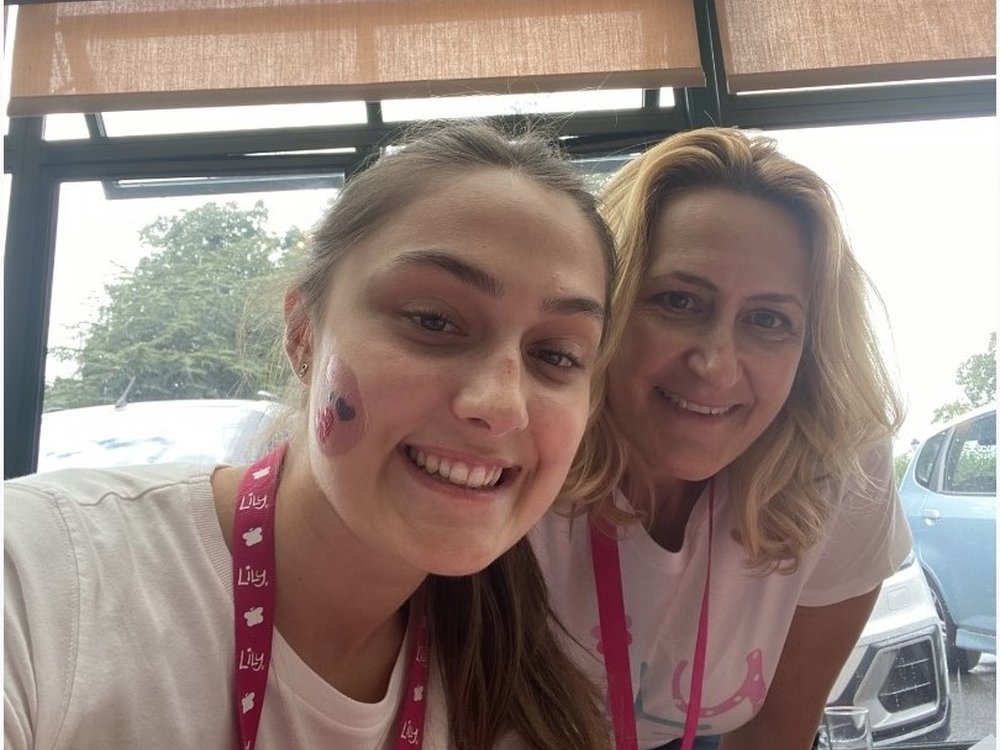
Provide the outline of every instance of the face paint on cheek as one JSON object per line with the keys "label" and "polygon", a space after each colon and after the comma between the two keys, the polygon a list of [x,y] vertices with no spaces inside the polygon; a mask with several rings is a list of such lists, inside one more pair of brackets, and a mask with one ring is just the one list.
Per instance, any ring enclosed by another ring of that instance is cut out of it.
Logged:
{"label": "face paint on cheek", "polygon": [[332,357],[327,364],[323,386],[325,391],[317,407],[314,426],[317,439],[324,452],[329,455],[341,455],[353,449],[363,437],[367,424],[366,414],[355,374],[345,362],[336,357]]}

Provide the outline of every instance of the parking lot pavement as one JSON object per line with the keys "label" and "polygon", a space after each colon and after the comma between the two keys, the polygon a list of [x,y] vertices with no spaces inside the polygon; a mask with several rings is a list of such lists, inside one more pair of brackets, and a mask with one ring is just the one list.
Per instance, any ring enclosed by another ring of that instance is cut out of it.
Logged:
{"label": "parking lot pavement", "polygon": [[978,740],[989,734],[996,735],[997,715],[996,676],[996,656],[984,654],[979,665],[969,673],[964,675],[957,675],[951,679],[951,693],[952,707],[951,732],[949,740]]}

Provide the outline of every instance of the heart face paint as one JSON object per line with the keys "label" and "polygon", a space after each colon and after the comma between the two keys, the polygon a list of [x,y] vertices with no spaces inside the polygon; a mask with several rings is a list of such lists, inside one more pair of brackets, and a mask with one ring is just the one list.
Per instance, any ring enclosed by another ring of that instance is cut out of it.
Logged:
{"label": "heart face paint", "polygon": [[329,455],[340,455],[349,451],[356,446],[364,434],[367,424],[366,416],[355,374],[348,365],[337,357],[332,357],[326,366],[324,386],[326,390],[325,398],[318,404],[315,419],[315,433],[321,448]]}

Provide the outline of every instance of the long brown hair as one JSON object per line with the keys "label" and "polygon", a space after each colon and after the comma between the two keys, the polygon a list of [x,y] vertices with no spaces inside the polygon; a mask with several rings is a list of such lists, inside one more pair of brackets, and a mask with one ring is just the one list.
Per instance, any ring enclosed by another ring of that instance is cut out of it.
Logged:
{"label": "long brown hair", "polygon": [[[455,750],[484,750],[492,746],[507,732],[513,730],[530,746],[539,750],[608,750],[610,741],[598,691],[560,648],[559,624],[551,610],[539,566],[527,539],[522,539],[480,573],[459,577],[430,576],[427,582],[432,647],[441,668],[448,705],[450,738]],[[506,168],[572,198],[590,223],[602,246],[608,281],[604,301],[609,303],[616,270],[613,239],[579,173],[548,140],[533,134],[506,134],[483,121],[429,126],[417,132],[406,146],[389,152],[349,181],[312,236],[310,258],[295,284],[302,302],[291,314],[287,328],[293,331],[320,319],[337,260],[388,221],[422,192],[464,171],[486,168]],[[605,335],[591,402],[591,417],[595,415],[607,359]],[[300,408],[307,397],[299,385]]]}

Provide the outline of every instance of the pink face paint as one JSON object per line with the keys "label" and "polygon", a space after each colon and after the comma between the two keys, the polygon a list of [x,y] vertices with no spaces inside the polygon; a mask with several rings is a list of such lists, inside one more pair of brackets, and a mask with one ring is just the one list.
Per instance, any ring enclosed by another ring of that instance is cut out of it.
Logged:
{"label": "pink face paint", "polygon": [[328,455],[340,455],[349,451],[356,446],[364,434],[367,424],[366,414],[355,374],[348,365],[337,357],[331,357],[326,366],[324,385],[325,392],[317,408],[315,419],[315,431],[319,444]]}

